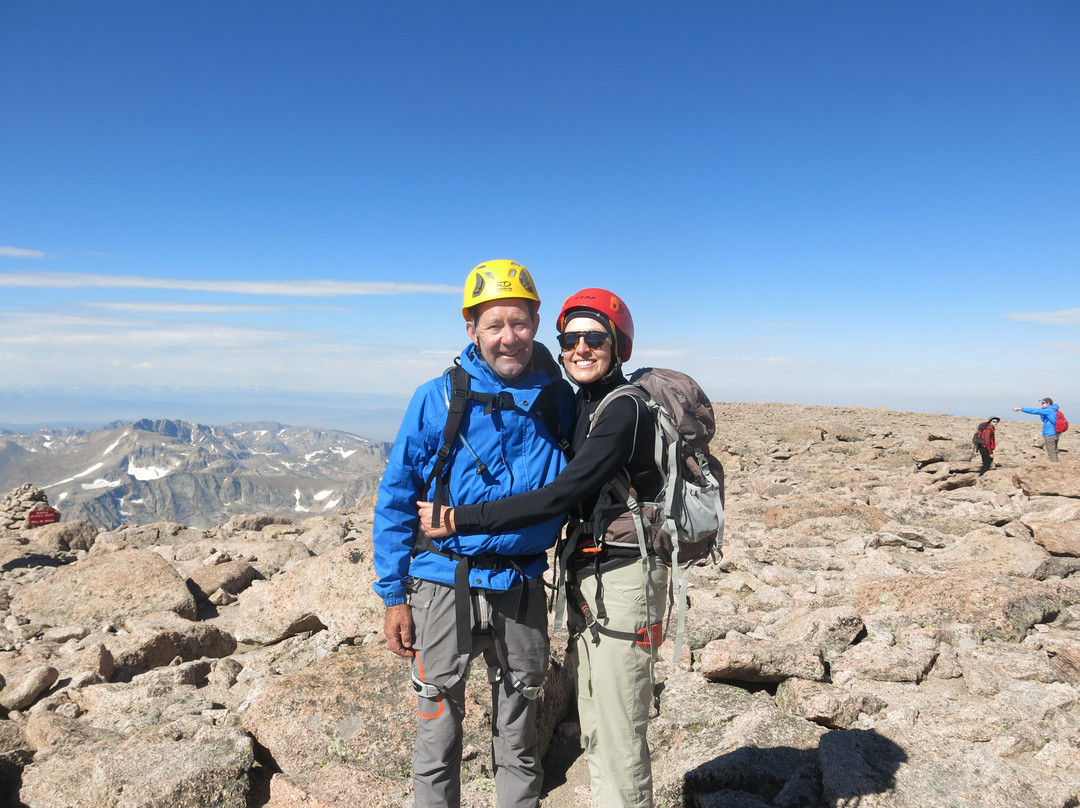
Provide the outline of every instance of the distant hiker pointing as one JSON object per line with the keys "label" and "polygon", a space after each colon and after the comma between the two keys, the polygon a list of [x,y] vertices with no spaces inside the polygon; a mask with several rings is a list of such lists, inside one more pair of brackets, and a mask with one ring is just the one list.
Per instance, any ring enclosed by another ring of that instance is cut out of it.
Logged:
{"label": "distant hiker pointing", "polygon": [[462,313],[470,342],[443,376],[419,386],[407,408],[380,485],[373,526],[375,590],[386,606],[385,632],[391,652],[412,659],[412,685],[420,706],[412,771],[416,807],[459,806],[466,679],[470,661],[483,654],[492,691],[492,768],[499,806],[538,807],[543,777],[535,701],[547,670],[549,647],[542,575],[563,520],[562,513],[532,525],[496,531],[459,533],[438,545],[418,531],[417,500],[434,500],[437,525],[445,506],[503,497],[537,489],[553,481],[565,464],[561,436],[571,434],[574,410],[573,392],[548,350],[534,339],[538,326],[540,299],[528,270],[516,262],[496,259],[474,267],[465,281]]}
{"label": "distant hiker pointing", "polygon": [[1051,398],[1042,398],[1039,408],[1026,408],[1014,407],[1013,411],[1036,415],[1040,415],[1043,424],[1042,433],[1044,444],[1050,462],[1058,462],[1058,435],[1068,429],[1068,423],[1060,409]]}

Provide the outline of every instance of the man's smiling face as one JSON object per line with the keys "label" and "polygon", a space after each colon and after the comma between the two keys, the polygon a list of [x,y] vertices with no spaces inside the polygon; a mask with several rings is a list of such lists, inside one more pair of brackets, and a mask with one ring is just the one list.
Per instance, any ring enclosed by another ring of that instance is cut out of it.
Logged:
{"label": "man's smiling face", "polygon": [[513,298],[489,301],[476,307],[476,318],[466,324],[467,333],[478,349],[481,357],[499,377],[506,381],[512,381],[528,372],[532,357],[534,338],[539,325],[539,315],[533,311],[531,301]]}

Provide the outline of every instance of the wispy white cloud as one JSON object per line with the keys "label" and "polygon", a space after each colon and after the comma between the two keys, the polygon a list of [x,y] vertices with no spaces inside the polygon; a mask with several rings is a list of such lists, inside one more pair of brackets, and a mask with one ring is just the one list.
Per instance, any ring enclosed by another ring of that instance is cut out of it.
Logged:
{"label": "wispy white cloud", "polygon": [[280,328],[254,328],[201,322],[185,323],[70,315],[59,313],[5,313],[0,320],[0,346],[18,346],[23,349],[32,346],[51,348],[58,352],[68,352],[74,346],[102,345],[120,352],[140,353],[153,349],[177,350],[185,347],[202,346],[212,349],[224,346],[233,349],[264,345],[277,342],[316,341],[321,337],[317,334]]}
{"label": "wispy white cloud", "polygon": [[318,391],[409,393],[423,380],[437,376],[452,360],[454,350],[420,355],[413,344],[373,343],[361,338],[283,327],[248,327],[204,322],[170,321],[118,316],[76,316],[53,312],[0,314],[0,350],[6,373],[26,384],[44,383],[163,386],[277,386],[284,389],[307,390],[317,399]]}
{"label": "wispy white cloud", "polygon": [[259,280],[253,281],[181,279],[56,272],[17,272],[13,273],[0,273],[0,286],[34,288],[103,288],[158,289],[220,293],[306,297],[326,297],[415,294],[420,293],[459,294],[460,290],[456,285],[330,280]]}
{"label": "wispy white cloud", "polygon": [[1052,353],[1058,356],[1080,356],[1080,344],[1074,343],[1045,343],[1041,346],[1044,350]]}
{"label": "wispy white cloud", "polygon": [[289,311],[350,311],[355,310],[348,307],[319,306],[311,305],[289,305],[219,304],[152,302],[87,302],[82,305],[94,308],[137,314],[214,314],[271,313]]}
{"label": "wispy white cloud", "polygon": [[635,359],[647,360],[664,359],[686,356],[690,351],[675,349],[653,348],[655,349],[639,349],[634,352]]}
{"label": "wispy white cloud", "polygon": [[1049,312],[1005,313],[1007,318],[1020,321],[1034,322],[1053,325],[1080,325],[1080,308],[1075,308]]}
{"label": "wispy white cloud", "polygon": [[992,348],[976,346],[971,348],[972,352],[977,353],[1001,356],[1015,356],[1015,357],[1036,355],[1040,352],[1034,348],[1010,349]]}
{"label": "wispy white cloud", "polygon": [[20,258],[42,258],[46,255],[43,251],[5,246],[0,246],[0,256]]}
{"label": "wispy white cloud", "polygon": [[[649,345],[658,346],[677,345],[681,347],[689,347],[700,350],[709,348],[730,349],[734,346],[750,344],[758,345],[763,344],[776,344],[782,342],[780,338],[772,336],[766,337],[741,337],[729,339],[679,339],[673,340],[657,339],[648,341]],[[636,349],[640,343],[635,343]]]}
{"label": "wispy white cloud", "polygon": [[790,363],[803,364],[809,364],[804,360],[797,360],[790,356],[782,355],[776,356],[765,356],[761,357],[745,356],[735,357],[736,361],[750,363],[773,364],[786,364]]}

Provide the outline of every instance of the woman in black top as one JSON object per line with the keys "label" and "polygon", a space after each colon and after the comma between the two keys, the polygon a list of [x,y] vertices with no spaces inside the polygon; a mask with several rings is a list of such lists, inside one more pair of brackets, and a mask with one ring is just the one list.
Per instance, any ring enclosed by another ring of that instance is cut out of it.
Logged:
{"label": "woman in black top", "polygon": [[[443,512],[442,528],[431,528],[431,503],[420,503],[420,525],[434,540],[458,532],[498,533],[569,513],[569,545],[562,554],[566,567],[566,592],[571,640],[568,657],[575,672],[579,719],[590,769],[593,805],[645,808],[652,805],[652,778],[646,731],[652,696],[652,656],[661,639],[668,571],[650,549],[644,558],[635,540],[628,546],[605,545],[592,535],[594,509],[607,484],[623,472],[640,502],[655,500],[663,481],[655,460],[656,425],[646,404],[637,395],[620,395],[609,400],[593,421],[598,407],[607,394],[627,383],[621,367],[631,354],[634,333],[631,315],[622,300],[608,290],[592,288],[580,291],[566,300],[557,320],[563,367],[579,389],[577,426],[572,440],[573,458],[554,482],[535,491],[485,503],[457,505]],[[604,507],[605,520],[627,509],[616,501]]]}

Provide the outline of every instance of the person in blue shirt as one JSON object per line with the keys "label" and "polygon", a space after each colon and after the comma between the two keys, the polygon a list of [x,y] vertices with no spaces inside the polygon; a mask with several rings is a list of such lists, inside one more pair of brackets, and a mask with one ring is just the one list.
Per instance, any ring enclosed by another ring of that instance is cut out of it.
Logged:
{"label": "person in blue shirt", "polygon": [[1056,427],[1056,420],[1059,407],[1049,397],[1041,400],[1039,408],[1026,408],[1014,407],[1013,412],[1021,412],[1040,416],[1042,420],[1042,432],[1045,448],[1050,462],[1058,462],[1058,435]]}
{"label": "person in blue shirt", "polygon": [[[373,526],[375,590],[386,606],[384,629],[390,651],[412,661],[412,685],[420,706],[413,766],[415,806],[459,806],[466,676],[471,659],[483,655],[492,689],[492,764],[499,808],[537,807],[543,779],[535,701],[548,666],[547,616],[542,575],[564,519],[562,515],[531,525],[498,532],[459,532],[444,540],[430,540],[419,531],[417,501],[434,500],[443,510],[462,503],[483,502],[537,489],[553,481],[567,462],[563,451],[574,420],[574,395],[547,348],[534,340],[539,324],[540,299],[528,270],[516,262],[496,259],[474,267],[465,282],[462,312],[470,342],[447,373],[420,386],[407,408],[380,485]],[[468,392],[463,392],[460,380],[467,376]]]}

